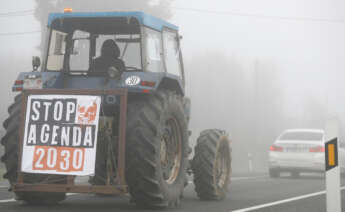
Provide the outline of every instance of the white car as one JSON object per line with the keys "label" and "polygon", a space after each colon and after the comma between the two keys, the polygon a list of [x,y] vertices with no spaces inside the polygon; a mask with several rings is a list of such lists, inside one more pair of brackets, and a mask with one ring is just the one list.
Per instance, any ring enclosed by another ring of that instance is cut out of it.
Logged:
{"label": "white car", "polygon": [[[325,170],[325,150],[324,146],[325,140],[324,131],[316,129],[291,129],[283,132],[270,147],[269,154],[269,175],[273,178],[279,177],[281,172],[290,172],[293,177],[298,177],[301,172],[316,172],[323,173]],[[342,161],[344,161],[345,153],[344,144],[340,142],[339,155],[339,164],[343,173],[344,169]]]}

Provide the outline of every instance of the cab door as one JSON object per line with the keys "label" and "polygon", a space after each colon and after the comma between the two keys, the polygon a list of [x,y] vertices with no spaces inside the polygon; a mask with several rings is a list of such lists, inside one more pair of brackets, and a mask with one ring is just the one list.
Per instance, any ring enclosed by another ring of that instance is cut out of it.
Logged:
{"label": "cab door", "polygon": [[184,85],[184,77],[183,68],[182,57],[180,49],[179,38],[177,31],[169,29],[165,28],[167,29],[163,29],[163,39],[164,59],[167,72],[174,75],[179,77],[182,81]]}

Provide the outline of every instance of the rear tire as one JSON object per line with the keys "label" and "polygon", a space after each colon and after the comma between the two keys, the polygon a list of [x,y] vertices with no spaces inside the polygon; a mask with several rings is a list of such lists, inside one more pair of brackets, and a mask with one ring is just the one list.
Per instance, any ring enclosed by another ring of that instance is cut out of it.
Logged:
{"label": "rear tire", "polygon": [[152,95],[140,96],[129,100],[128,109],[127,134],[126,147],[126,177],[132,200],[138,206],[142,208],[163,208],[169,206],[178,206],[183,192],[185,179],[188,162],[187,158],[188,144],[187,123],[183,108],[182,99],[180,96],[168,91],[164,92],[160,91]]}
{"label": "rear tire", "polygon": [[270,178],[276,178],[280,177],[280,173],[279,170],[275,169],[269,169],[269,174]]}
{"label": "rear tire", "polygon": [[[15,102],[8,108],[9,116],[3,123],[3,127],[5,128],[6,132],[5,136],[1,140],[1,144],[5,147],[5,152],[1,159],[2,162],[5,163],[7,171],[4,175],[4,178],[8,179],[9,183],[12,185],[17,182],[18,156],[18,144],[20,136],[19,135],[19,129],[21,109],[21,105],[22,95],[20,94],[15,97]],[[22,200],[30,204],[45,204],[55,204],[65,199],[65,193],[39,192],[15,192],[16,198],[18,200]],[[38,183],[46,179],[47,175],[37,174],[24,174],[24,183]],[[58,181],[56,183],[65,183],[65,176],[53,176],[54,180]]]}
{"label": "rear tire", "polygon": [[197,140],[197,144],[195,148],[195,155],[192,161],[192,168],[194,176],[195,191],[200,199],[205,200],[218,200],[223,199],[226,197],[228,185],[230,181],[231,167],[231,150],[230,143],[228,138],[223,131],[216,129],[211,129],[209,130],[205,130],[201,132],[199,137]]}

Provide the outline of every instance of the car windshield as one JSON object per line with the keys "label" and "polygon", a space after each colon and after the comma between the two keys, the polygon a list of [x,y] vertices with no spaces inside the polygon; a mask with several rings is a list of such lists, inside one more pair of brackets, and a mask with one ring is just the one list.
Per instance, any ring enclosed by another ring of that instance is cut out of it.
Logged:
{"label": "car windshield", "polygon": [[279,140],[298,140],[313,141],[322,140],[323,136],[323,133],[315,132],[287,132],[281,136]]}

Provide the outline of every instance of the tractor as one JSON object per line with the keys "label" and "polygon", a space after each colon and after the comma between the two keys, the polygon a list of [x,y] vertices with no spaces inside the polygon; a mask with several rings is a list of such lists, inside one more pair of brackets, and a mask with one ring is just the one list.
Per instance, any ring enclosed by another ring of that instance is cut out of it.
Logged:
{"label": "tractor", "polygon": [[[165,208],[179,205],[183,196],[183,190],[188,184],[188,179],[193,178],[197,195],[201,200],[219,200],[225,198],[231,174],[231,152],[230,139],[225,131],[217,129],[209,129],[201,132],[194,149],[194,157],[190,159],[192,149],[189,145],[190,132],[188,128],[191,106],[190,99],[185,96],[185,77],[180,46],[181,37],[178,33],[178,27],[160,19],[141,12],[73,12],[66,10],[66,12],[49,14],[46,39],[41,58],[33,56],[32,65],[34,70],[20,73],[11,90],[18,92],[12,105],[8,107],[9,116],[3,123],[6,133],[0,142],[6,151],[0,160],[6,165],[7,171],[4,176],[10,182],[10,190],[15,193],[16,199],[31,204],[55,204],[65,199],[67,193],[90,193],[108,195],[129,194],[132,202],[141,208]],[[79,184],[75,179],[80,176],[87,177],[86,184]]]}

